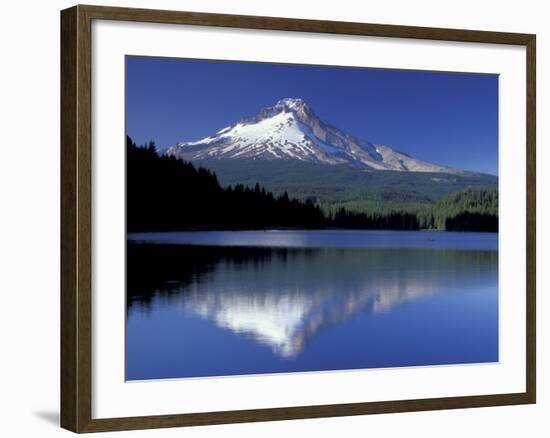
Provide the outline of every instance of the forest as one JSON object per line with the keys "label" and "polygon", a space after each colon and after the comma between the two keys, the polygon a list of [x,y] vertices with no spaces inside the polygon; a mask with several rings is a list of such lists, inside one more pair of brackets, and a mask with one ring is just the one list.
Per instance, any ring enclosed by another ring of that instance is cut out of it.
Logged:
{"label": "forest", "polygon": [[414,204],[401,208],[392,206],[386,207],[378,205],[372,207],[369,213],[358,212],[345,208],[338,209],[332,216],[332,221],[336,227],[345,228],[372,229],[417,230],[423,229],[447,231],[475,231],[498,232],[498,190],[494,188],[467,188],[449,195],[433,205]]}
{"label": "forest", "polygon": [[449,195],[434,204],[412,204],[402,208],[374,208],[367,212],[359,212],[344,206],[332,212],[322,208],[312,198],[300,199],[290,197],[287,192],[275,195],[256,182],[252,185],[238,184],[222,186],[214,171],[179,159],[158,154],[153,142],[145,146],[138,146],[127,136],[127,228],[128,232],[143,231],[191,230],[302,228],[307,229],[334,228],[404,230],[428,229],[454,231],[498,231],[498,189],[490,187],[471,187]]}
{"label": "forest", "polygon": [[323,228],[328,225],[326,218],[320,208],[311,202],[292,199],[286,193],[276,197],[257,184],[253,188],[239,184],[223,188],[219,183],[215,173],[203,167],[196,168],[193,164],[173,157],[158,156],[154,144],[139,148],[128,136],[127,144],[127,231],[202,229],[233,229],[294,228]]}

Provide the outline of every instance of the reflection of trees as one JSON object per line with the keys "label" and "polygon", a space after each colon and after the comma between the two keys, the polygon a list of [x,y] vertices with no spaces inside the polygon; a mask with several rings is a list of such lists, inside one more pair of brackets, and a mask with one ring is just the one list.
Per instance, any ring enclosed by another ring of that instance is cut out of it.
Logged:
{"label": "reflection of trees", "polygon": [[[263,270],[263,266],[272,262],[274,258],[285,264],[290,252],[295,252],[291,249],[281,248],[274,249],[268,248],[214,247],[202,246],[137,244],[127,243],[127,306],[130,310],[133,305],[138,305],[147,308],[155,297],[167,298],[171,296],[179,296],[184,288],[194,281],[200,281],[207,274],[225,265],[231,266],[237,271],[247,271],[252,270],[256,272]],[[300,253],[306,257],[314,252],[314,249],[301,249]]]}
{"label": "reflection of trees", "polygon": [[255,248],[128,244],[128,311],[148,308],[158,301],[169,302],[187,311],[213,321],[219,326],[249,337],[270,347],[277,354],[288,357],[298,354],[312,337],[324,329],[347,319],[360,312],[387,312],[400,303],[443,292],[463,291],[469,288],[496,287],[498,256],[496,251],[474,251],[418,249],[343,249]]}

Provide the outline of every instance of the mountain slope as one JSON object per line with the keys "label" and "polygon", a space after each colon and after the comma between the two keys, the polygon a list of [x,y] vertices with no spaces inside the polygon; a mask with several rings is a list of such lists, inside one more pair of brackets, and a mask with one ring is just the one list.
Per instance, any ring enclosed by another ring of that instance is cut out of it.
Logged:
{"label": "mountain slope", "polygon": [[278,196],[286,191],[290,196],[300,199],[310,199],[329,210],[340,207],[345,207],[355,211],[363,212],[372,211],[373,206],[404,207],[413,204],[433,204],[449,194],[457,192],[469,187],[498,187],[498,176],[466,172],[459,174],[421,172],[381,171],[363,169],[342,165],[331,166],[301,161],[286,161],[284,166],[276,160],[262,161],[250,159],[231,160],[205,159],[195,163],[215,172],[222,186],[241,184],[253,187],[257,182]]}
{"label": "mountain slope", "polygon": [[280,100],[274,105],[260,111],[256,116],[243,119],[235,125],[229,126],[206,138],[193,142],[181,142],[167,150],[165,154],[193,161],[210,159],[221,160],[233,160],[248,159],[266,161],[293,161],[333,165],[344,164],[358,169],[379,170],[389,170],[405,172],[431,172],[463,175],[464,171],[419,160],[386,146],[374,144],[345,133],[321,120],[302,99],[285,98]]}

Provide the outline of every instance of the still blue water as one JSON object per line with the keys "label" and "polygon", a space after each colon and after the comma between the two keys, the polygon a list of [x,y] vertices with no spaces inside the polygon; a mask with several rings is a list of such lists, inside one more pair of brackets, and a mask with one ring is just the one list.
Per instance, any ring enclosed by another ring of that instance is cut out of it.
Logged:
{"label": "still blue water", "polygon": [[128,380],[350,369],[493,362],[498,361],[498,234],[482,233],[406,232],[328,230],[324,231],[277,231],[154,233],[130,234],[128,247],[126,368]]}

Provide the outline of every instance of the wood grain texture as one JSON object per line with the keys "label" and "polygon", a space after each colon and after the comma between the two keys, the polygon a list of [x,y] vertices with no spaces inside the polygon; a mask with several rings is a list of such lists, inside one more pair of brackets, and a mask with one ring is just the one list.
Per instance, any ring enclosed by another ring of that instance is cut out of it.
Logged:
{"label": "wood grain texture", "polygon": [[110,7],[94,6],[80,6],[81,10],[97,19],[192,25],[239,28],[339,34],[402,38],[490,43],[501,44],[526,45],[532,36],[527,34],[439,28],[346,22],[269,17],[189,12]]}
{"label": "wood grain texture", "polygon": [[527,377],[526,390],[530,397],[532,403],[536,403],[536,39],[535,35],[531,35],[526,45],[526,75],[527,79],[526,100],[526,136],[527,158],[527,186],[526,201],[527,205],[526,218],[527,227],[526,246],[526,311],[527,315],[526,324],[526,346],[527,364],[526,373]]}
{"label": "wood grain texture", "polygon": [[76,134],[77,128],[76,111],[77,93],[76,80],[77,39],[76,30],[76,7],[63,12],[61,19],[61,99],[60,103],[61,111],[61,225],[60,233],[61,237],[61,317],[60,326],[61,336],[60,353],[61,367],[60,371],[61,393],[60,404],[61,416],[60,420],[62,427],[72,430],[77,429],[76,416],[76,407],[78,403],[78,388],[77,361],[76,357],[78,332],[77,327],[76,286],[76,275],[77,271],[76,262],[76,238],[77,234],[76,225]]}
{"label": "wood grain texture", "polygon": [[281,408],[187,414],[101,419],[93,420],[80,432],[96,432],[192,426],[249,422],[276,421],[282,420],[348,416],[433,410],[454,409],[526,404],[532,403],[526,393],[520,394],[487,395],[481,396],[438,398],[380,402],[358,403]]}
{"label": "wood grain texture", "polygon": [[[61,426],[75,432],[91,432],[279,420],[462,408],[534,403],[536,399],[536,337],[535,242],[536,234],[535,139],[536,83],[535,74],[536,40],[534,35],[497,32],[294,19],[90,6],[76,6],[61,12]],[[526,391],[521,393],[314,406],[120,418],[92,419],[92,220],[91,73],[91,20],[115,20],[143,22],[338,34],[518,45],[526,47],[527,98],[527,275],[526,294],[527,312]]]}

